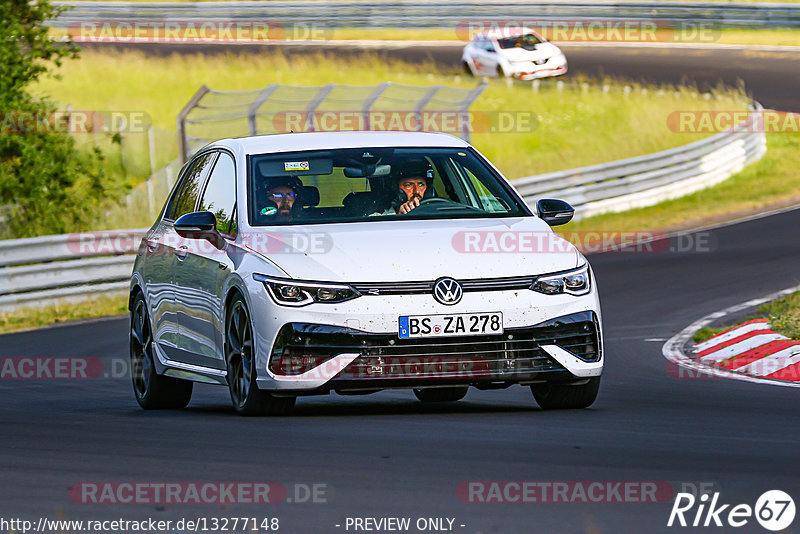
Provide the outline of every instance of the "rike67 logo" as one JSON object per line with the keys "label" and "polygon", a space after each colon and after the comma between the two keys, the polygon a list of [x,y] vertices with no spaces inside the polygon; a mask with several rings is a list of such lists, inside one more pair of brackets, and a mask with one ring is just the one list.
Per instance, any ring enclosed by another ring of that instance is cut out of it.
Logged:
{"label": "rike67 logo", "polygon": [[[720,527],[727,526],[737,528],[752,524],[753,518],[764,528],[771,531],[781,531],[789,527],[794,520],[796,511],[794,502],[791,496],[780,490],[771,490],[762,494],[757,500],[754,507],[747,504],[722,504],[719,491],[710,495],[706,493],[697,497],[691,493],[677,493],[667,524],[668,527],[676,526],[685,527]],[[748,532],[753,532],[749,527]]]}

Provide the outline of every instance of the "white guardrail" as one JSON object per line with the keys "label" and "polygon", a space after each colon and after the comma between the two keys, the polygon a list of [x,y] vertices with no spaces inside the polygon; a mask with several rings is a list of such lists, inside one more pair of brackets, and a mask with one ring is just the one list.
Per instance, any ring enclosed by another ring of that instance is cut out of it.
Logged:
{"label": "white guardrail", "polygon": [[197,2],[128,2],[58,1],[53,3],[70,8],[49,24],[61,27],[77,26],[83,23],[177,21],[232,21],[241,22],[268,21],[279,24],[313,24],[323,27],[440,27],[453,28],[469,21],[524,21],[528,24],[550,21],[631,20],[694,24],[701,22],[727,26],[770,27],[800,27],[800,5],[792,3],[672,1],[537,0],[438,0],[434,1],[406,0],[318,0],[314,1],[272,0],[273,1]]}
{"label": "white guardrail", "polygon": [[[517,190],[532,207],[539,198],[562,198],[576,207],[576,218],[656,204],[663,200],[679,197],[723,181],[766,153],[766,138],[760,125],[761,107],[757,105],[749,119],[733,129],[684,146],[643,156],[598,165],[522,178],[513,182]],[[22,307],[47,305],[65,301],[76,301],[91,296],[107,294],[126,294],[134,258],[145,229],[82,233],[0,241],[0,312],[8,312]]]}

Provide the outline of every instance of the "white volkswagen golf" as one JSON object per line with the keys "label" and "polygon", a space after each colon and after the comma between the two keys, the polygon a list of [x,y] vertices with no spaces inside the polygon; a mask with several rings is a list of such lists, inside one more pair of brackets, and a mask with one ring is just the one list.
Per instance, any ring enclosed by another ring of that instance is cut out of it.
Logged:
{"label": "white volkswagen golf", "polygon": [[142,408],[179,408],[188,405],[194,381],[228,386],[235,410],[242,414],[287,413],[299,396],[331,393],[362,394],[393,388],[410,388],[421,402],[460,400],[470,388],[496,389],[527,385],[543,409],[589,407],[597,396],[603,364],[601,317],[595,280],[586,259],[568,242],[558,237],[548,226],[568,222],[573,208],[559,200],[539,200],[535,215],[495,167],[465,141],[446,134],[397,132],[331,132],[283,134],[223,140],[204,147],[185,165],[161,213],[140,246],[130,285],[130,353],[135,396]]}

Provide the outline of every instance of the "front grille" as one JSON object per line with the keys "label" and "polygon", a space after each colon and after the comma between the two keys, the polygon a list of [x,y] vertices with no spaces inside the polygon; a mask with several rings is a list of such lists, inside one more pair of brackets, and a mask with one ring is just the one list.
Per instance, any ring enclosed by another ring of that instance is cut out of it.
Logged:
{"label": "front grille", "polygon": [[339,371],[334,380],[427,379],[459,379],[467,381],[503,380],[522,379],[541,372],[564,371],[563,367],[542,349],[541,345],[558,345],[586,361],[597,361],[600,357],[600,345],[596,319],[592,312],[583,312],[541,323],[533,327],[508,329],[503,335],[451,337],[414,339],[401,339],[395,335],[373,334],[337,327],[293,323],[285,325],[281,331],[272,352],[270,367],[274,373],[282,375],[298,375],[315,368],[338,354],[355,353],[360,354],[349,366]]}
{"label": "front grille", "polygon": [[[435,281],[424,281],[420,282],[360,282],[348,284],[363,295],[392,295],[432,293]],[[491,278],[458,280],[464,291],[495,291],[506,290],[529,289],[536,279],[536,275],[517,277]]]}

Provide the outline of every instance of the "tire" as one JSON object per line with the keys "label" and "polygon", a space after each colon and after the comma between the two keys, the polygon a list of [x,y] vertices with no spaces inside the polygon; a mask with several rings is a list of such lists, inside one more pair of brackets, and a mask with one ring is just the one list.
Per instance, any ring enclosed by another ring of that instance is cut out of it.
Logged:
{"label": "tire", "polygon": [[139,292],[134,300],[130,316],[130,334],[129,338],[132,382],[135,396],[138,403],[143,409],[181,409],[186,407],[190,401],[193,387],[193,382],[157,374],[154,363],[152,331],[146,304],[143,294]]}
{"label": "tire", "polygon": [[496,76],[500,78],[504,78],[507,76],[506,75],[502,67],[503,66],[498,65],[496,71]]}
{"label": "tire", "polygon": [[596,399],[599,391],[600,382],[601,376],[589,378],[587,383],[580,385],[536,384],[530,386],[533,396],[541,408],[546,410],[557,409],[579,409],[586,408],[592,405]]}
{"label": "tire", "polygon": [[467,76],[471,77],[475,75],[474,74],[471,69],[469,65],[466,61],[463,61],[462,64],[463,69],[463,73]]}
{"label": "tire", "polygon": [[294,406],[297,397],[276,397],[265,391],[259,389],[256,382],[257,375],[254,354],[252,327],[246,305],[242,297],[238,296],[232,300],[226,315],[225,344],[225,354],[227,365],[227,377],[232,403],[235,410],[239,415],[247,416],[258,415],[284,415],[290,413]]}
{"label": "tire", "polygon": [[426,403],[433,402],[454,402],[464,398],[468,391],[468,386],[458,386],[456,387],[437,388],[425,389],[414,389],[413,391],[416,397],[421,401]]}

